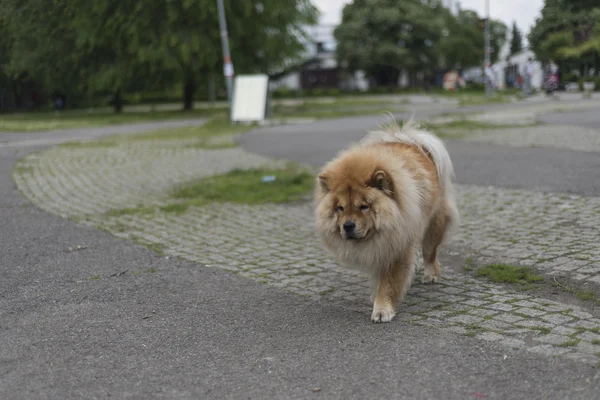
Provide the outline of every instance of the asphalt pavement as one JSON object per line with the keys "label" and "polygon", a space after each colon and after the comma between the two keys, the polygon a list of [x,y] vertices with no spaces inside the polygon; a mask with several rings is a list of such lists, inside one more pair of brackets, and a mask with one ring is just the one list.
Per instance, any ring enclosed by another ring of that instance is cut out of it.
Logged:
{"label": "asphalt pavement", "polygon": [[[144,247],[42,211],[22,198],[11,179],[11,170],[17,160],[27,152],[42,149],[31,144],[13,147],[0,147],[0,242],[2,246],[0,292],[0,399],[140,398],[201,399],[368,398],[437,399],[593,399],[600,393],[600,370],[577,362],[518,351],[497,344],[399,321],[377,326],[369,322],[368,316],[323,302],[315,302],[245,278],[175,258],[168,259]],[[281,136],[268,129],[263,133],[254,132],[244,137],[243,146],[254,150],[262,142],[263,152],[317,163],[334,153],[341,137],[347,140],[360,135],[369,118],[324,122],[310,126],[285,127]],[[299,146],[310,138],[315,140],[311,149]],[[296,129],[306,135],[302,141],[292,132]],[[294,148],[290,153],[282,152],[283,147]]]}
{"label": "asphalt pavement", "polygon": [[[583,152],[554,148],[519,148],[490,144],[446,140],[449,152],[455,166],[457,182],[463,184],[529,189],[550,192],[574,193],[592,196],[600,196],[600,154],[593,152]],[[353,117],[336,120],[317,121],[310,124],[276,126],[252,131],[245,134],[239,140],[242,147],[252,152],[272,157],[307,163],[319,167],[335,156],[340,150],[362,138],[367,130],[374,128],[383,121],[380,115],[368,117]],[[582,123],[586,126],[600,128],[600,115],[595,109],[568,113],[558,113],[540,116],[539,120],[549,123],[567,125],[573,123]],[[423,120],[441,111],[420,110],[414,113],[415,120]],[[481,107],[458,110],[462,113],[469,113]],[[395,114],[397,118],[410,118],[412,114]],[[503,104],[502,109],[508,108]]]}

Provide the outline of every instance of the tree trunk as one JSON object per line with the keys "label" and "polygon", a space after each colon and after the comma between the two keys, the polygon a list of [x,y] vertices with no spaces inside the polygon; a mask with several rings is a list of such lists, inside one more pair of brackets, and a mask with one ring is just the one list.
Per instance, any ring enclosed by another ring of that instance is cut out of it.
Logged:
{"label": "tree trunk", "polygon": [[21,86],[19,81],[15,79],[14,81],[13,79],[13,95],[14,105],[15,109],[20,109],[22,106],[22,97],[20,87]]}
{"label": "tree trunk", "polygon": [[123,103],[120,89],[115,92],[113,100],[113,104],[115,113],[121,113],[123,108]]}
{"label": "tree trunk", "polygon": [[184,110],[187,111],[191,111],[193,108],[194,99],[195,85],[193,79],[187,78],[185,83],[184,86]]}

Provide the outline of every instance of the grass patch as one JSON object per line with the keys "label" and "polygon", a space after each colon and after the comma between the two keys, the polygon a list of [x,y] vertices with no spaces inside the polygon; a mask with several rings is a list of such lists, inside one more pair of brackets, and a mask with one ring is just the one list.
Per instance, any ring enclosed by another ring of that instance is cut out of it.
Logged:
{"label": "grass patch", "polygon": [[166,212],[169,213],[181,213],[185,212],[188,208],[190,204],[186,204],[175,203],[159,207],[160,211]]}
{"label": "grass patch", "polygon": [[467,336],[471,337],[475,336],[479,333],[485,332],[487,330],[486,329],[479,325],[475,323],[470,323],[465,326],[466,330],[465,336]]}
{"label": "grass patch", "polygon": [[148,207],[141,206],[137,207],[134,207],[118,209],[113,209],[106,212],[104,216],[111,217],[117,217],[126,215],[143,214],[149,214],[154,212],[154,209]]}
{"label": "grass patch", "polygon": [[576,337],[587,330],[583,327],[575,327],[576,331],[568,336],[575,339]]}
{"label": "grass patch", "polygon": [[556,347],[573,347],[580,343],[581,341],[581,339],[571,339],[573,340],[568,340],[562,343],[553,345]]}
{"label": "grass patch", "polygon": [[157,269],[154,267],[152,267],[145,270],[136,271],[132,272],[132,275],[139,275],[147,273],[153,273],[157,272]]}
{"label": "grass patch", "polygon": [[[473,120],[468,119],[465,115],[463,117],[452,121],[439,123],[432,122],[427,124],[427,128],[436,134],[439,138],[458,139],[465,138],[469,132],[477,130],[494,130],[518,128],[536,126],[540,123],[526,124],[501,124],[489,122]],[[457,116],[452,114],[449,116]]]}
{"label": "grass patch", "polygon": [[594,345],[600,345],[600,339],[594,339],[590,342]]}
{"label": "grass patch", "polygon": [[[243,170],[237,169],[224,174],[204,178],[199,181],[180,187],[173,192],[172,197],[182,202],[183,205],[202,205],[213,202],[227,202],[251,204],[274,203],[282,203],[300,200],[312,190],[314,181],[313,175],[305,171],[290,166],[284,169],[259,169]],[[262,182],[262,178],[266,176],[274,176],[275,180],[268,182]]]}
{"label": "grass patch", "polygon": [[536,326],[531,329],[537,330],[541,334],[548,334],[551,332],[551,328],[542,326]]}
{"label": "grass patch", "polygon": [[481,105],[490,104],[496,104],[507,103],[511,102],[511,98],[507,96],[495,94],[489,97],[482,95],[473,95],[461,96],[459,100],[459,106]]}
{"label": "grass patch", "polygon": [[56,147],[73,149],[84,148],[109,148],[118,146],[118,143],[113,141],[91,141],[87,142],[70,142],[61,144]]}
{"label": "grass patch", "polygon": [[596,327],[589,329],[590,332],[595,333],[600,333],[600,327]]}
{"label": "grass patch", "polygon": [[32,166],[23,164],[24,163],[19,162],[14,166],[13,171],[14,174],[18,174],[20,175],[33,173],[34,169]]}
{"label": "grass patch", "polygon": [[[307,118],[320,119],[335,118],[351,116],[384,114],[390,112],[398,112],[403,111],[398,107],[399,103],[393,104],[391,101],[386,103],[374,101],[367,103],[357,101],[356,103],[346,102],[321,103],[309,102],[289,106],[283,105],[278,105],[273,108],[273,118]],[[382,105],[387,103],[387,107]]]}
{"label": "grass patch", "polygon": [[485,277],[496,283],[503,283],[522,284],[524,285],[543,281],[543,277],[533,272],[530,268],[501,264],[491,264],[477,270],[476,274],[481,277]]}
{"label": "grass patch", "polygon": [[600,304],[600,299],[595,292],[586,290],[578,290],[558,282],[555,277],[553,284],[553,286],[561,289],[573,295],[580,300],[585,301],[590,301],[595,303]]}
{"label": "grass patch", "polygon": [[100,280],[101,278],[101,276],[93,275],[95,276],[90,276],[85,279],[87,280]]}
{"label": "grass patch", "polygon": [[36,112],[26,113],[4,114],[0,114],[0,131],[21,132],[46,131],[51,130],[103,126],[156,121],[163,120],[185,119],[210,115],[210,111],[192,111],[188,112],[178,111],[130,112],[125,112],[118,114],[112,113],[108,111],[78,111],[48,112]]}
{"label": "grass patch", "polygon": [[466,258],[463,268],[465,272],[470,272],[474,270],[474,261],[471,257],[467,257],[469,258]]}
{"label": "grass patch", "polygon": [[474,130],[490,130],[505,129],[536,126],[541,124],[540,123],[522,124],[501,124],[490,122],[473,120],[463,117],[462,118],[442,123],[430,123],[426,125],[435,132],[437,129],[443,129],[469,131]]}
{"label": "grass patch", "polygon": [[[189,126],[178,128],[164,129],[160,129],[131,136],[119,136],[119,139],[126,141],[157,141],[174,140],[172,141],[184,140],[195,141],[194,145],[197,147],[211,147],[219,146],[220,142],[217,138],[218,137],[235,135],[251,129],[252,125],[233,124],[224,116],[220,116],[214,118],[202,125],[196,126]],[[226,148],[235,144],[231,141],[226,141]],[[115,138],[110,138],[107,140],[115,140]]]}
{"label": "grass patch", "polygon": [[589,301],[589,300],[598,302],[599,300],[597,296],[594,292],[590,291],[576,291],[575,294],[578,299],[582,300]]}

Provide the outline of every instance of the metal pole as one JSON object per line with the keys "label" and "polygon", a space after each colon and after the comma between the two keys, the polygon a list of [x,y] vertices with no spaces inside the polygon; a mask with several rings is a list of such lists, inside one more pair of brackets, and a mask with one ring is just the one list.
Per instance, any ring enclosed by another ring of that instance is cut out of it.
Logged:
{"label": "metal pole", "polygon": [[489,78],[485,72],[487,68],[491,69],[490,50],[490,41],[489,6],[489,0],[485,0],[485,11],[486,15],[485,20],[485,50],[484,48],[485,56],[485,66],[484,75],[486,76],[485,85],[486,96],[490,96],[491,92],[491,83]]}
{"label": "metal pole", "polygon": [[231,110],[232,94],[232,78],[234,74],[233,63],[232,65],[230,54],[228,39],[228,35],[223,0],[217,0],[219,19],[224,63],[224,75],[226,79],[227,84],[228,102]]}

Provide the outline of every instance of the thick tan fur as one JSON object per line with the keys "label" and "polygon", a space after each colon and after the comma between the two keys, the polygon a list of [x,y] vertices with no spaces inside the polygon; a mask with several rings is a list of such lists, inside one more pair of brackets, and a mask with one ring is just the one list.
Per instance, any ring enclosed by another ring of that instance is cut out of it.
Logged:
{"label": "thick tan fur", "polygon": [[375,322],[390,322],[395,315],[397,303],[403,299],[411,284],[414,271],[414,256],[418,246],[422,248],[425,267],[423,282],[436,283],[440,278],[440,269],[437,254],[438,248],[448,239],[451,229],[458,224],[458,212],[454,200],[452,184],[453,168],[448,154],[441,140],[411,122],[401,128],[394,122],[377,131],[371,132],[357,145],[344,151],[323,167],[316,183],[315,192],[317,229],[325,245],[342,264],[363,270],[370,275],[373,285],[373,311],[371,319]]}

